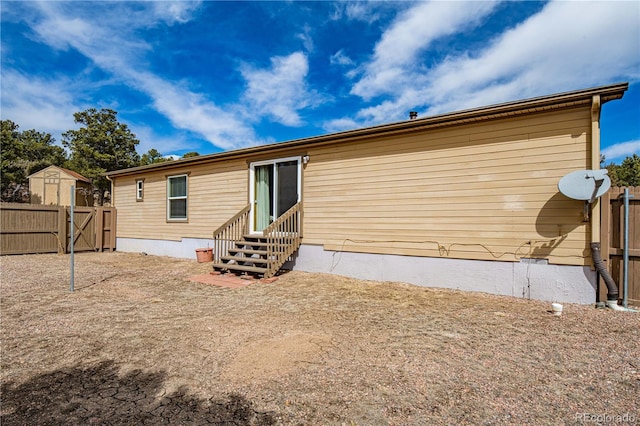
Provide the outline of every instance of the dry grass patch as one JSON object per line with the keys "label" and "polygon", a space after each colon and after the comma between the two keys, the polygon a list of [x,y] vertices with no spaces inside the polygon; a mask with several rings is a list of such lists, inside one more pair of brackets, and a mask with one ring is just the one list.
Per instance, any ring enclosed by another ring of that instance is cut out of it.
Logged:
{"label": "dry grass patch", "polygon": [[76,255],[76,292],[69,293],[69,256],[39,255],[2,257],[1,339],[2,424],[72,423],[151,424],[165,423],[308,424],[582,424],[586,414],[632,417],[640,423],[640,315],[566,304],[562,318],[551,316],[549,303],[471,293],[422,288],[403,284],[360,281],[332,275],[289,272],[272,284],[258,284],[239,289],[225,289],[185,281],[188,276],[209,271],[209,265],[169,258],[120,253],[84,253]]}

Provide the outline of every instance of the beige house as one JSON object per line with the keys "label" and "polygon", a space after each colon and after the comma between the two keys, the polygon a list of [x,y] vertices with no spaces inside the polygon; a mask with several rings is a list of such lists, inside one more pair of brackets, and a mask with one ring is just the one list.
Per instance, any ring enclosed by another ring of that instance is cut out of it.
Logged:
{"label": "beige house", "polygon": [[621,98],[629,85],[616,84],[344,132],[117,171],[107,174],[112,181],[113,204],[118,210],[117,249],[181,257],[194,257],[196,247],[215,247],[215,268],[271,275],[288,259],[288,267],[308,271],[333,273],[367,279],[401,281],[421,285],[479,291],[537,299],[583,303],[595,302],[596,274],[592,267],[590,243],[598,240],[600,220],[598,201],[592,204],[589,219],[585,222],[584,203],[566,197],[557,191],[560,178],[574,170],[599,169],[600,109],[605,102]]}
{"label": "beige house", "polygon": [[71,186],[75,186],[75,205],[82,206],[93,205],[93,200],[91,180],[73,171],[53,165],[28,176],[31,199],[31,204],[58,205],[67,206],[71,205]]}

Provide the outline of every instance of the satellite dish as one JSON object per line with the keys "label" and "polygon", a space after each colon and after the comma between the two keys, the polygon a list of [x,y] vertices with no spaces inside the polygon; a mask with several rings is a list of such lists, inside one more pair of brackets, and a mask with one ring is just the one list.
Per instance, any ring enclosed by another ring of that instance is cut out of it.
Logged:
{"label": "satellite dish", "polygon": [[584,200],[592,203],[598,198],[605,194],[611,188],[611,181],[607,174],[608,172],[605,168],[600,170],[581,170],[572,172],[561,178],[558,184],[558,188],[561,193],[570,198],[578,200]]}

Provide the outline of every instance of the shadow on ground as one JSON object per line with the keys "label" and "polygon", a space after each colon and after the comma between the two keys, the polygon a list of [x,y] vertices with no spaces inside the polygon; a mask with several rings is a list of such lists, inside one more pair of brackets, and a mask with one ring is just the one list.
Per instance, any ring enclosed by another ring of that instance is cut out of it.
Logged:
{"label": "shadow on ground", "polygon": [[188,394],[186,389],[181,389],[169,394],[163,393],[163,386],[166,376],[164,372],[150,373],[138,370],[119,375],[119,370],[113,361],[106,361],[94,366],[63,369],[35,377],[23,384],[3,383],[1,387],[2,408],[0,422],[3,426],[33,424],[107,424],[112,425],[137,424],[214,424],[237,425],[271,425],[276,423],[273,413],[258,412],[252,407],[252,403],[242,396],[234,393],[219,399],[202,399]]}

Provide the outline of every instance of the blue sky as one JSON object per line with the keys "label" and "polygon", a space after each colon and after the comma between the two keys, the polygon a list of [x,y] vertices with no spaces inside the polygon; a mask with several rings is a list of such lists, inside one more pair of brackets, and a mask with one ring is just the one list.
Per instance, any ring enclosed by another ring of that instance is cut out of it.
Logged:
{"label": "blue sky", "polygon": [[443,2],[290,2],[191,2],[1,1],[1,117],[18,123],[23,131],[31,128],[52,133],[59,142],[63,131],[76,128],[72,114],[92,107],[114,109],[140,140],[139,153],[155,148],[165,155],[196,151],[203,154],[405,120],[412,109],[424,116],[625,81],[631,84],[623,99],[604,104],[602,115],[602,147],[607,159],[619,162],[627,155],[640,152],[640,1],[559,2]]}

